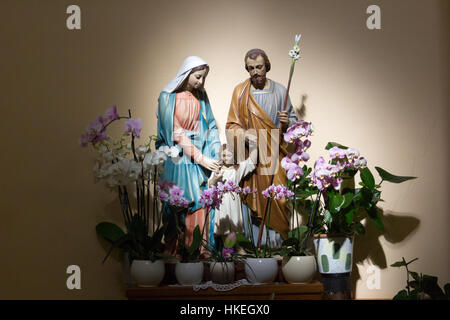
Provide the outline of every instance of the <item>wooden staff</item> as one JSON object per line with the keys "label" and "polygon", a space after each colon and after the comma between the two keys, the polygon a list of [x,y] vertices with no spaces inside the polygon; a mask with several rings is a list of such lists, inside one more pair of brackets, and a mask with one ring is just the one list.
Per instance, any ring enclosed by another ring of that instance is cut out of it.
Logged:
{"label": "wooden staff", "polygon": [[[302,35],[296,35],[295,38],[294,48],[288,53],[291,57],[291,65],[289,74],[289,78],[282,110],[285,111],[286,109],[292,77],[294,72],[295,63],[299,58],[299,49],[298,44]],[[263,229],[265,222],[267,218],[267,208],[270,198],[267,198],[261,224],[260,223],[257,245],[257,247],[260,248]],[[279,145],[281,146],[282,130],[279,131],[278,141],[280,141]],[[273,172],[269,186],[273,184],[274,176]],[[269,235],[269,231],[267,227],[266,233],[267,237]],[[281,123],[279,128],[281,129]]]}

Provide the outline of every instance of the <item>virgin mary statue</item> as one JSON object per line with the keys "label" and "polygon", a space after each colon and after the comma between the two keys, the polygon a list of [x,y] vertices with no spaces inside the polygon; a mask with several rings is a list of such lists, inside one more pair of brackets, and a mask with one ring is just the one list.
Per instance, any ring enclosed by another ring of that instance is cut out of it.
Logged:
{"label": "virgin mary statue", "polygon": [[[191,245],[193,238],[193,230],[197,224],[203,230],[207,211],[201,207],[199,201],[201,192],[207,188],[207,180],[211,173],[219,169],[219,161],[220,143],[217,125],[204,87],[204,83],[209,70],[208,64],[201,57],[191,56],[185,59],[176,76],[162,91],[159,96],[157,113],[158,121],[158,134],[157,147],[165,145],[170,147],[175,146],[179,149],[181,157],[176,160],[168,159],[165,163],[160,179],[176,183],[184,192],[183,197],[194,204],[188,213],[175,217],[168,206],[163,206],[163,221],[169,221],[166,242],[172,240],[176,234],[175,223],[175,218],[185,227],[186,245]],[[203,236],[208,235],[208,222]]]}

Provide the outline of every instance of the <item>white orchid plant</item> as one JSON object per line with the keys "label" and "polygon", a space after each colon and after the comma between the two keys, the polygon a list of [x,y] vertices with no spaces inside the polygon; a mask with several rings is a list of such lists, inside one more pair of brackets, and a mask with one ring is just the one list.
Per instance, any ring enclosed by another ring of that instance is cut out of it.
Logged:
{"label": "white orchid plant", "polygon": [[[135,139],[140,137],[142,126],[142,119],[133,119],[129,110],[129,116],[119,116],[116,105],[106,111],[106,116],[101,115],[89,125],[85,133],[81,135],[79,142],[82,147],[87,147],[90,143],[98,153],[94,169],[95,182],[102,180],[106,181],[106,185],[111,188],[117,188],[124,221],[127,230],[126,234],[119,226],[109,222],[99,223],[96,227],[97,233],[112,244],[111,249],[106,256],[104,262],[111,252],[113,248],[118,247],[130,253],[131,259],[149,259],[153,261],[163,256],[164,246],[162,240],[167,226],[163,225],[158,204],[158,199],[182,208],[188,208],[189,204],[182,196],[184,192],[172,183],[170,190],[159,194],[158,176],[163,164],[170,156],[174,162],[178,160],[179,150],[175,147],[163,146],[153,152],[151,146],[157,136],[149,136],[148,141],[142,145],[135,146]],[[125,130],[119,140],[115,140],[108,136],[106,130],[112,123],[125,118]],[[131,185],[135,186],[136,204],[133,208],[130,194],[128,190]],[[152,236],[149,235],[150,227],[150,220],[152,224]],[[131,139],[130,143],[126,143],[127,139]]]}

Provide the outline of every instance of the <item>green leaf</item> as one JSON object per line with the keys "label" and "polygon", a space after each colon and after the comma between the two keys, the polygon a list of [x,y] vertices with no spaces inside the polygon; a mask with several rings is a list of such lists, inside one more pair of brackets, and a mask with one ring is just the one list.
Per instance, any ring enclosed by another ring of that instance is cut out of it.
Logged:
{"label": "green leaf", "polygon": [[366,167],[360,170],[360,175],[361,179],[365,186],[369,188],[372,192],[374,190],[375,186],[375,181],[373,176],[369,168]]}
{"label": "green leaf", "polygon": [[423,291],[427,294],[434,300],[438,300],[445,299],[445,295],[443,290],[439,287],[438,283],[438,279],[436,276],[424,275],[422,277],[422,285]]}
{"label": "green leaf", "polygon": [[356,222],[354,225],[354,230],[357,235],[364,235],[365,233],[365,228],[360,222]]}
{"label": "green leaf", "polygon": [[153,234],[152,238],[152,242],[155,243],[161,243],[163,237],[165,233],[168,226],[168,221],[166,221],[161,228],[160,228]]}
{"label": "green leaf", "polygon": [[300,190],[300,191],[296,193],[296,199],[300,200],[302,199],[306,199],[313,195],[314,195],[318,192],[315,190]]}
{"label": "green leaf", "polygon": [[418,177],[408,176],[398,176],[394,175],[379,167],[375,167],[381,178],[386,181],[393,183],[401,183],[410,180],[415,179]]}
{"label": "green leaf", "polygon": [[236,240],[239,246],[240,246],[247,251],[252,253],[256,253],[256,248],[253,243],[242,234],[238,233],[237,232],[236,239]]}
{"label": "green leaf", "polygon": [[299,241],[297,238],[292,237],[287,239],[282,242],[282,246],[294,246],[298,245]]}
{"label": "green leaf", "polygon": [[237,233],[236,236],[236,240],[238,244],[247,242],[251,243],[251,241],[245,237],[246,236],[240,233]]}
{"label": "green leaf", "polygon": [[420,289],[420,282],[415,280],[413,281],[409,281],[408,284],[411,288],[418,290]]}
{"label": "green leaf", "polygon": [[334,147],[335,147],[335,146],[340,148],[341,149],[347,149],[349,148],[336,142],[328,142],[325,148],[325,150],[329,150]]}
{"label": "green leaf", "polygon": [[396,262],[392,264],[391,263],[391,267],[401,267],[406,266],[406,263],[403,261],[398,261]]}
{"label": "green leaf", "polygon": [[421,279],[418,273],[417,272],[409,271],[409,273],[415,281],[419,282]]}
{"label": "green leaf", "polygon": [[354,209],[351,209],[350,211],[345,214],[345,218],[348,225],[351,225],[352,221],[353,223],[354,215]]}
{"label": "green leaf", "polygon": [[352,202],[354,196],[353,193],[350,192],[343,194],[344,198],[344,202],[341,208],[342,209],[344,209],[348,207]]}
{"label": "green leaf", "polygon": [[288,237],[291,238],[301,239],[306,233],[308,231],[308,227],[306,226],[300,226],[288,232]]}
{"label": "green leaf", "polygon": [[380,200],[381,193],[382,192],[376,189],[374,189],[373,192],[372,201],[370,202],[374,205],[376,205],[381,199]]}
{"label": "green leaf", "polygon": [[284,248],[280,250],[279,253],[280,256],[285,256],[290,254],[293,250],[292,248]]}
{"label": "green leaf", "polygon": [[120,248],[130,240],[128,236],[124,234],[121,238],[114,242],[112,244],[105,257],[102,262],[103,263],[104,263],[112,252],[114,248],[118,247]]}
{"label": "green leaf", "polygon": [[381,231],[384,231],[384,225],[380,216],[378,208],[375,206],[373,206],[368,212],[370,218],[372,222],[377,229]]}
{"label": "green leaf", "polygon": [[332,223],[333,218],[330,212],[331,211],[325,210],[324,213],[324,222],[328,225]]}
{"label": "green leaf", "polygon": [[201,243],[201,235],[199,226],[197,225],[194,230],[193,233],[193,241],[191,245],[187,250],[190,255],[191,255],[195,252],[194,251],[198,249]]}
{"label": "green leaf", "polygon": [[447,283],[444,287],[445,295],[448,301],[449,299],[450,301],[450,283]]}
{"label": "green leaf", "polygon": [[408,300],[408,294],[406,290],[402,290],[400,291],[395,295],[397,296],[394,296],[393,300]]}
{"label": "green leaf", "polygon": [[338,213],[345,202],[345,198],[341,195],[339,194],[335,194],[330,197],[330,205],[329,205],[331,213]]}
{"label": "green leaf", "polygon": [[119,227],[115,224],[108,222],[102,222],[98,224],[97,223],[96,230],[97,234],[98,234],[108,241],[113,243],[117,241],[125,236],[125,234],[120,227]]}

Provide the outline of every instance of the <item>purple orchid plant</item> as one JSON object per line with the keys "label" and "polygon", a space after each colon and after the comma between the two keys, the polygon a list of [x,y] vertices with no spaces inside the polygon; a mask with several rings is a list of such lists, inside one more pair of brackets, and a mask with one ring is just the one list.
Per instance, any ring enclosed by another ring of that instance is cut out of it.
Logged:
{"label": "purple orchid plant", "polygon": [[[153,261],[160,257],[165,248],[161,241],[166,227],[162,223],[157,200],[168,201],[171,205],[185,209],[189,205],[183,197],[183,190],[172,184],[169,188],[167,183],[158,184],[158,173],[161,169],[161,165],[169,157],[178,158],[178,151],[173,148],[162,147],[152,153],[151,146],[152,142],[156,140],[156,136],[149,136],[147,143],[135,147],[135,139],[139,139],[142,129],[142,119],[132,119],[130,109],[127,116],[119,116],[116,104],[115,105],[91,122],[79,139],[79,143],[82,148],[91,144],[98,154],[94,169],[95,181],[105,180],[108,187],[117,188],[123,217],[127,231],[126,233],[117,225],[107,222],[101,222],[96,227],[97,233],[112,244],[111,250],[107,253],[106,259],[114,247],[118,247],[130,254],[131,259],[149,259]],[[120,140],[115,140],[107,135],[107,129],[113,122],[125,120],[124,130]],[[131,185],[135,186],[136,201],[133,207],[129,189]],[[126,143],[126,140],[131,138],[131,143]],[[149,236],[150,228],[152,236]]]}
{"label": "purple orchid plant", "polygon": [[[330,141],[325,148],[329,153],[329,161],[320,156],[314,163],[314,168],[307,167],[306,163],[310,158],[306,151],[311,145],[309,138],[313,132],[313,124],[300,120],[286,131],[284,139],[287,143],[292,144],[295,151],[283,158],[281,163],[287,175],[288,181],[287,187],[294,193],[292,219],[299,210],[310,212],[307,226],[300,226],[290,231],[288,239],[283,242],[284,250],[281,254],[296,255],[302,255],[307,254],[311,233],[348,234],[365,234],[365,228],[361,222],[365,218],[369,218],[380,231],[384,230],[380,212],[377,206],[381,193],[380,188],[383,181],[399,183],[416,178],[396,176],[379,167],[375,167],[381,178],[381,182],[376,184],[373,176],[367,165],[367,160],[361,156],[358,150]],[[359,171],[361,180],[359,184],[360,188],[354,188],[354,177]]]}
{"label": "purple orchid plant", "polygon": [[[204,226],[205,226],[210,215],[211,210],[219,209],[222,203],[223,196],[228,193],[232,193],[233,197],[245,196],[252,193],[257,193],[256,189],[253,190],[249,187],[242,188],[231,180],[229,180],[224,183],[218,181],[217,186],[214,185],[202,192],[199,201],[203,208],[206,208],[208,213],[205,218]],[[236,233],[230,233],[225,241],[223,248],[218,248],[213,240],[214,238],[214,230],[211,228],[208,243],[202,245],[208,250],[213,260],[225,262],[230,261],[239,257],[235,254],[234,247],[236,243]],[[202,232],[202,239],[203,237],[204,229]],[[215,224],[211,223],[212,227]]]}
{"label": "purple orchid plant", "polygon": [[[361,156],[358,150],[330,141],[325,148],[329,153],[329,161],[327,162],[321,157],[315,162],[314,169],[311,175],[312,183],[318,190],[318,201],[322,201],[317,206],[319,213],[316,229],[317,233],[356,235],[365,233],[365,228],[361,221],[368,218],[378,230],[384,231],[384,227],[381,212],[377,205],[381,198],[381,185],[384,180],[393,183],[400,183],[417,178],[408,176],[396,176],[379,167],[375,167],[381,179],[380,183],[375,183],[375,179],[367,165],[367,160]],[[355,187],[355,177],[358,172],[360,177],[359,187]]]}
{"label": "purple orchid plant", "polygon": [[[250,240],[244,234],[237,234],[237,242],[250,256],[258,258],[269,258],[273,254],[278,252],[278,250],[273,249],[270,242],[269,232],[266,232],[266,237],[265,242],[263,246],[255,246],[255,236],[251,229],[249,233]],[[290,200],[295,194],[284,185],[275,185],[273,184],[261,192],[264,198],[268,199],[268,203],[265,215],[265,219],[263,219],[265,222],[266,230],[268,230],[270,221],[270,210],[272,202],[279,200],[286,199]],[[251,223],[249,220],[249,226]]]}

